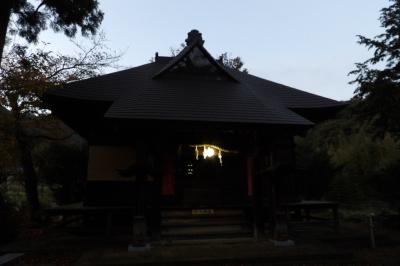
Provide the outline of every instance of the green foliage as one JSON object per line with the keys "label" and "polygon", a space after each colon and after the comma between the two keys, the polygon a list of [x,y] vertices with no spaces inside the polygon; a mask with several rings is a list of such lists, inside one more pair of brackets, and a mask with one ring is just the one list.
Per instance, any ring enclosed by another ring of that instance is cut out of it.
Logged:
{"label": "green foliage", "polygon": [[19,211],[26,208],[27,204],[27,198],[24,190],[23,183],[21,179],[18,175],[10,175],[12,176],[8,176],[6,180],[0,184],[0,192],[2,195],[5,201],[14,209],[18,211]]}
{"label": "green foliage", "polygon": [[373,57],[361,63],[356,63],[356,69],[349,74],[357,76],[352,83],[356,83],[358,87],[355,92],[355,98],[362,99],[359,103],[356,110],[361,119],[366,119],[374,122],[380,135],[388,131],[400,133],[400,54],[399,50],[400,44],[400,0],[391,0],[392,4],[388,7],[382,9],[380,19],[382,28],[384,28],[384,32],[372,39],[363,36],[359,36],[359,44],[363,45],[374,52]]}
{"label": "green foliage", "polygon": [[34,151],[35,159],[38,171],[38,175],[41,181],[47,184],[50,189],[54,192],[55,199],[57,204],[66,204],[82,200],[83,182],[83,178],[86,174],[87,156],[85,149],[86,146],[82,145],[82,142],[76,142],[72,143],[71,141],[67,143],[43,143],[42,145],[38,145]]}
{"label": "green foliage", "polygon": [[400,200],[398,191],[392,187],[399,186],[400,182],[398,174],[400,169],[400,140],[388,132],[382,137],[374,133],[374,129],[365,125],[362,126],[349,118],[329,121],[315,127],[305,137],[296,139],[298,164],[307,170],[308,182],[313,195],[323,194],[327,198],[350,204],[357,204],[371,200],[383,200],[395,202]]}
{"label": "green foliage", "polygon": [[91,47],[83,47],[77,43],[76,45],[79,50],[76,54],[71,56],[67,55],[57,54],[46,49],[46,46],[32,51],[25,46],[14,45],[8,54],[4,56],[2,64],[0,68],[0,106],[8,108],[11,112],[11,117],[17,120],[34,116],[39,116],[44,114],[41,97],[48,89],[76,80],[92,77],[97,75],[101,72],[103,68],[111,66],[119,59],[119,55],[109,52],[104,44],[105,38],[103,34],[96,38],[92,38],[92,43]]}
{"label": "green foliage", "polygon": [[[71,137],[74,133],[51,115],[49,111],[44,108],[41,98],[48,89],[60,87],[67,82],[74,80],[92,77],[100,73],[103,68],[110,66],[119,59],[119,55],[110,54],[105,49],[103,35],[98,38],[92,38],[93,46],[88,48],[77,45],[80,50],[75,56],[68,56],[54,53],[43,48],[39,48],[34,51],[30,51],[27,47],[15,46],[11,49],[10,53],[5,56],[0,69],[0,108],[4,111],[0,117],[0,137],[2,137],[1,148],[5,148],[0,153],[0,167],[4,167],[6,173],[15,168],[17,173],[25,183],[25,190],[32,214],[40,208],[37,171],[32,152],[38,144],[44,141],[62,141]],[[6,158],[13,158],[12,161]]]}
{"label": "green foliage", "polygon": [[318,199],[322,197],[324,193],[328,188],[329,183],[333,176],[331,167],[329,163],[329,158],[327,155],[327,153],[320,150],[316,147],[311,137],[305,138],[297,137],[295,141],[296,141],[296,149],[297,165],[302,171],[304,175],[302,179],[304,194],[303,196],[307,199]]}
{"label": "green foliage", "polygon": [[11,32],[19,35],[30,42],[37,42],[39,33],[50,26],[53,30],[57,32],[61,31],[69,37],[73,37],[77,32],[78,28],[80,28],[82,35],[95,34],[103,19],[104,14],[99,8],[99,4],[97,0],[74,1],[66,0],[52,0],[40,1],[35,5],[33,1],[23,0],[2,0],[5,2],[11,2],[11,14],[14,19],[14,28],[11,28]]}
{"label": "green foliage", "polygon": [[0,62],[1,64],[3,51],[6,41],[8,42],[7,33],[16,34],[28,41],[29,43],[38,41],[38,37],[40,32],[50,27],[56,32],[62,32],[69,37],[74,37],[79,28],[83,36],[94,35],[100,26],[105,14],[99,8],[99,4],[98,0],[84,0],[80,1],[62,0],[45,0],[41,1],[25,0],[2,0],[0,3]]}
{"label": "green foliage", "polygon": [[334,167],[345,172],[350,176],[354,176],[354,180],[358,176],[365,180],[380,175],[393,165],[400,162],[400,143],[394,139],[394,138],[389,132],[382,138],[375,138],[364,131],[360,131],[340,140],[340,142],[336,149],[331,153],[331,162]]}
{"label": "green foliage", "polygon": [[331,183],[335,176],[335,169],[331,162],[331,156],[333,152],[338,145],[341,139],[351,132],[352,128],[352,122],[346,119],[336,119],[320,124],[309,131],[305,137],[296,137],[296,155],[298,167],[304,171],[304,196],[308,199],[317,199],[322,197],[329,189]]}
{"label": "green foliage", "polygon": [[[391,0],[391,6],[382,9],[380,20],[385,32],[372,39],[359,35],[359,43],[374,51],[373,57],[361,63],[356,64],[356,69],[350,73],[356,77],[352,83],[356,83],[358,87],[351,103],[340,115],[337,119],[318,125],[303,138],[297,140],[299,162],[303,164],[310,173],[317,172],[322,178],[327,179],[328,186],[323,191],[325,197],[349,204],[358,205],[362,202],[383,201],[394,204],[400,204],[400,194],[398,188],[400,184],[400,76],[400,0]],[[317,190],[322,188],[314,185],[312,189]],[[318,179],[312,173],[309,178]],[[331,172],[327,177],[323,174],[327,172]]]}
{"label": "green foliage", "polygon": [[[0,184],[0,193],[10,208],[12,208],[15,213],[24,213],[29,207],[29,203],[26,196],[24,184],[23,179],[19,176],[8,176],[7,180]],[[38,184],[38,193],[39,199],[42,205],[47,207],[53,205],[55,202],[55,196],[49,185],[43,182]]]}

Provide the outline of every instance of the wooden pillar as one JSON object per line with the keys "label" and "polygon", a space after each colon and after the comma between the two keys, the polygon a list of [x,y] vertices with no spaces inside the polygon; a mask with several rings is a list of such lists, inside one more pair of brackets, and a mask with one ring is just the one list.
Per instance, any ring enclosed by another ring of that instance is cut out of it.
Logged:
{"label": "wooden pillar", "polygon": [[246,168],[247,186],[247,193],[249,197],[252,197],[253,195],[253,183],[254,163],[254,159],[252,156],[248,155],[247,157],[246,155]]}
{"label": "wooden pillar", "polygon": [[147,241],[147,221],[146,216],[148,204],[148,188],[146,179],[149,173],[148,164],[147,166],[149,152],[147,144],[144,140],[140,142],[137,142],[136,147],[137,151],[136,164],[137,169],[136,172],[135,190],[136,198],[136,208],[133,215],[133,223],[132,227],[133,241],[133,246],[140,246],[144,245]]}
{"label": "wooden pillar", "polygon": [[274,178],[271,174],[268,178],[269,178],[268,182],[269,192],[269,206],[270,226],[270,230],[273,231],[276,225],[276,217],[278,208],[277,205],[277,201],[276,188],[274,182]]}
{"label": "wooden pillar", "polygon": [[163,157],[163,163],[162,184],[162,195],[165,196],[174,196],[175,194],[175,163],[174,156],[171,154],[166,153]]}
{"label": "wooden pillar", "polygon": [[[285,183],[283,178],[287,178],[287,173],[289,165],[286,161],[282,161],[282,153],[279,157],[277,152],[282,152],[280,146],[274,146],[271,157],[272,157],[270,178],[271,182],[271,196],[270,203],[272,224],[273,238],[278,241],[284,241],[288,240],[288,215],[285,209],[282,209],[282,200],[284,195],[281,194],[285,192],[286,187],[281,186]],[[286,184],[287,187],[291,184]],[[285,155],[283,158],[286,159]]]}
{"label": "wooden pillar", "polygon": [[259,229],[257,225],[258,216],[257,211],[257,207],[256,194],[254,191],[255,180],[254,173],[254,159],[250,154],[248,155],[247,155],[245,159],[246,161],[246,172],[247,176],[248,192],[248,196],[251,197],[252,203],[253,223],[253,235],[255,239],[259,239]]}
{"label": "wooden pillar", "polygon": [[269,229],[270,233],[273,233],[276,225],[278,208],[278,198],[276,185],[274,173],[273,168],[275,164],[275,146],[271,146],[266,156],[268,156],[268,169],[265,170],[266,186],[266,191],[268,199],[268,207]]}
{"label": "wooden pillar", "polygon": [[250,146],[246,159],[248,179],[248,183],[249,185],[248,190],[249,196],[251,193],[252,202],[254,238],[258,240],[262,238],[264,234],[264,221],[263,216],[264,208],[263,199],[264,195],[263,191],[262,176],[261,174],[257,172],[256,160],[258,151],[256,141],[256,134],[254,134],[253,142]]}

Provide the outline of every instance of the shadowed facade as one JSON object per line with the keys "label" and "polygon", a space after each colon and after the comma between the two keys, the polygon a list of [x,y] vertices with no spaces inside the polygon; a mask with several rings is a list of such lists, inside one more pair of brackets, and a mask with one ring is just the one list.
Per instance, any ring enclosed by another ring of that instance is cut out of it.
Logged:
{"label": "shadowed facade", "polygon": [[[154,62],[137,67],[85,80],[69,83],[46,94],[45,101],[56,115],[88,141],[89,151],[87,186],[84,206],[111,207],[131,207],[134,217],[142,217],[148,234],[166,237],[203,234],[208,236],[221,233],[225,235],[256,234],[264,232],[266,222],[274,225],[280,204],[298,199],[297,181],[293,172],[295,168],[294,136],[303,132],[317,123],[331,117],[343,107],[343,103],[299,90],[228,68],[213,58],[205,48],[201,33],[193,29],[188,35],[185,48],[175,57],[156,56]],[[190,226],[198,228],[191,231]]]}

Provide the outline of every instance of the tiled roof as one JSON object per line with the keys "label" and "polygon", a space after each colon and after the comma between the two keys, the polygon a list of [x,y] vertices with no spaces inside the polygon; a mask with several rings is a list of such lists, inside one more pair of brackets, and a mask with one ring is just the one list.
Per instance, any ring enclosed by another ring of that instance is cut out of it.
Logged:
{"label": "tiled roof", "polygon": [[[327,108],[343,105],[343,103],[273,82],[251,75],[230,69],[222,66],[212,58],[208,58],[209,53],[202,47],[202,43],[189,44],[178,56],[169,59],[165,57],[152,63],[121,71],[85,80],[70,83],[59,89],[54,90],[48,93],[47,101],[51,102],[53,98],[64,97],[83,100],[109,102],[110,106],[103,116],[107,118],[151,120],[200,121],[241,123],[264,124],[310,125],[312,122],[294,112],[295,108],[304,109]],[[180,76],[169,77],[166,73],[181,61],[194,46],[197,46],[217,69],[231,79],[208,79]]]}

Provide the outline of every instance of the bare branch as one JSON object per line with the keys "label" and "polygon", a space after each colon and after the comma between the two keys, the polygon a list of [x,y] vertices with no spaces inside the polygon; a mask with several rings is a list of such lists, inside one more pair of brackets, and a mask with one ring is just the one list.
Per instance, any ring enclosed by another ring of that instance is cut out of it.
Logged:
{"label": "bare branch", "polygon": [[45,1],[43,0],[37,7],[35,10],[35,13],[37,13],[41,7],[45,4]]}

